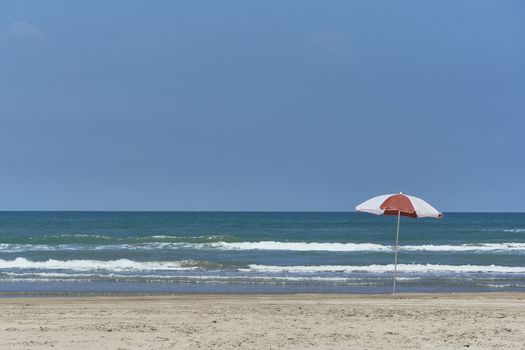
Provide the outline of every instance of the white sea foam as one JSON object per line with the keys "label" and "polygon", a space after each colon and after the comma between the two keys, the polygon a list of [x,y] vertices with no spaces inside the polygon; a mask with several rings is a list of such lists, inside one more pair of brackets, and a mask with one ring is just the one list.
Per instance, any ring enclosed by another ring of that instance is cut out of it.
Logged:
{"label": "white sea foam", "polygon": [[505,229],[503,230],[504,232],[519,233],[525,232],[525,228],[519,228],[517,229]]}
{"label": "white sea foam", "polygon": [[123,271],[144,271],[167,270],[186,270],[198,268],[196,266],[191,266],[192,262],[182,261],[163,261],[143,262],[124,259],[106,261],[100,260],[57,260],[51,259],[44,261],[33,261],[20,257],[13,260],[6,260],[0,259],[0,269],[34,269],[57,270],[87,271],[98,270]]}
{"label": "white sea foam", "polygon": [[388,251],[392,250],[392,247],[373,243],[328,243],[306,242],[289,242],[267,241],[262,241],[258,242],[218,242],[207,244],[207,246],[219,249],[230,250],[276,250],[299,251]]}
{"label": "white sea foam", "polygon": [[177,236],[165,235],[154,235],[150,237],[153,238],[158,239],[173,238],[177,238]]}
{"label": "white sea foam", "polygon": [[[240,269],[244,271],[251,271],[275,273],[309,273],[332,272],[357,273],[380,273],[391,272],[395,269],[393,264],[379,265],[366,265],[362,266],[342,265],[326,265],[304,266],[281,266],[261,265],[251,264],[248,269]],[[494,265],[451,265],[429,264],[398,264],[396,269],[400,272],[413,273],[438,273],[440,272],[447,273],[525,273],[525,267],[500,266]]]}
{"label": "white sea foam", "polygon": [[401,246],[401,250],[412,251],[419,251],[417,250],[426,251],[525,251],[525,243],[518,243],[511,242],[507,243],[482,243],[472,244],[450,245],[411,245]]}
{"label": "white sea foam", "polygon": [[[65,271],[98,273],[95,271],[116,272],[182,271],[201,269],[223,269],[221,265],[206,262],[192,261],[152,261],[146,262],[123,259],[106,261],[100,260],[59,260],[33,261],[20,257],[13,260],[0,260],[0,269],[5,270],[3,273],[20,270],[35,270],[34,273],[48,272],[53,273],[61,273]],[[367,265],[312,265],[280,266],[251,264],[246,268],[236,268],[240,272],[259,273],[296,273],[300,274],[333,272],[348,273],[382,273],[394,271],[394,264],[381,265],[377,264]],[[408,273],[504,273],[525,274],[525,266],[472,265],[411,264],[398,264],[398,271]],[[152,276],[149,273],[142,276]]]}
{"label": "white sea foam", "polygon": [[[148,242],[117,244],[62,244],[56,245],[34,244],[0,244],[0,252],[8,253],[30,251],[72,251],[77,250],[81,251],[100,250],[123,250],[190,249],[219,250],[252,250],[285,251],[317,251],[340,252],[389,252],[393,251],[393,246],[373,243],[340,243],[298,242],[261,241],[257,242],[222,242],[199,243],[181,242]],[[435,245],[431,244],[415,245],[400,245],[398,250],[405,251],[458,252],[492,252],[496,253],[511,252],[525,252],[525,243],[517,242],[507,242],[503,243],[469,243],[453,245]]]}
{"label": "white sea foam", "polygon": [[[394,246],[369,243],[337,243],[293,242],[261,241],[259,242],[221,242],[211,243],[207,245],[218,249],[233,250],[277,250],[300,251],[332,251],[336,252],[375,251],[379,252],[392,251]],[[525,243],[514,243],[483,243],[471,244],[449,245],[400,245],[399,249],[405,251],[483,251],[487,252],[492,251],[525,251]]]}
{"label": "white sea foam", "polygon": [[0,246],[0,252],[4,253],[8,253],[30,251],[57,251],[64,250],[62,251],[71,250],[81,250],[85,247],[92,247],[92,245],[67,244],[52,245],[40,244],[12,244],[2,243]]}

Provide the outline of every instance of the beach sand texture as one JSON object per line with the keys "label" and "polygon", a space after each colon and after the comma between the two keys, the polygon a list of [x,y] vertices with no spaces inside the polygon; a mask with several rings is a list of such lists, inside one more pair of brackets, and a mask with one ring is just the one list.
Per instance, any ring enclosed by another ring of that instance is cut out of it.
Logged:
{"label": "beach sand texture", "polygon": [[525,293],[492,293],[488,294],[411,294],[392,296],[342,295],[191,295],[165,296],[58,297],[0,298],[0,349],[235,349],[456,349],[460,348],[483,349],[495,348],[508,349],[525,349]]}

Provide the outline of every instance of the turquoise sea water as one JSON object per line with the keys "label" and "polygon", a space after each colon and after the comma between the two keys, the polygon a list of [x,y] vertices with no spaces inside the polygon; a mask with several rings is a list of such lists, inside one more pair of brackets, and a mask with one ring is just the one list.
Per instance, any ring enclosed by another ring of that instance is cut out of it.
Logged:
{"label": "turquoise sea water", "polygon": [[[24,292],[74,293],[83,292],[135,293],[208,292],[337,292],[382,293],[391,291],[396,218],[359,213],[339,213],[165,212],[0,212],[0,292],[4,294]],[[446,213],[444,219],[401,219],[398,292],[525,291],[525,213]]]}

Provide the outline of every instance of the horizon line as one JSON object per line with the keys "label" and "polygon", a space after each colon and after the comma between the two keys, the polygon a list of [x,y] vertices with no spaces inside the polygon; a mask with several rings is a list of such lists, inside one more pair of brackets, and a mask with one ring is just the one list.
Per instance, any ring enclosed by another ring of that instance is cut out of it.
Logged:
{"label": "horizon line", "polygon": [[[8,210],[0,209],[0,212],[62,212],[84,212],[107,213],[362,213],[355,210],[275,210],[88,210],[84,209],[80,210],[46,209],[42,210],[38,209],[36,210],[30,209],[32,210]],[[525,211],[443,211],[443,213],[449,213],[453,214],[458,213],[466,213],[464,214],[473,213],[498,214],[525,214]]]}

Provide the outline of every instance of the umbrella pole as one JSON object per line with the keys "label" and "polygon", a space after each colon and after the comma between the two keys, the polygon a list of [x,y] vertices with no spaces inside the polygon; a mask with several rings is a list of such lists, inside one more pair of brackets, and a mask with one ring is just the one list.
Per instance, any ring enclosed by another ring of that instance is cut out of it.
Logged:
{"label": "umbrella pole", "polygon": [[395,251],[395,265],[394,270],[393,289],[392,294],[395,294],[396,286],[397,265],[398,249],[399,236],[400,220],[400,211],[398,211],[397,230],[396,236]]}

